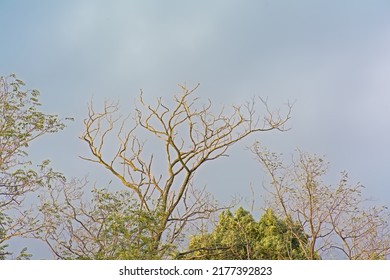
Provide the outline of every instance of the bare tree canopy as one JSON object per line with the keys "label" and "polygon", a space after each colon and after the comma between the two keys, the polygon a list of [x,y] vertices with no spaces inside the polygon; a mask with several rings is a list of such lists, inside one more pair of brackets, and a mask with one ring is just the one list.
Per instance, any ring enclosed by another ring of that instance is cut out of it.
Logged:
{"label": "bare tree canopy", "polygon": [[323,258],[329,257],[338,258],[343,256],[349,259],[384,259],[390,254],[390,239],[389,214],[386,207],[371,207],[369,201],[362,197],[363,186],[359,184],[351,186],[348,182],[348,176],[347,172],[342,172],[340,180],[336,186],[328,185],[321,180],[328,170],[328,164],[322,157],[305,153],[298,151],[297,156],[293,158],[292,163],[287,165],[282,162],[280,155],[270,152],[262,147],[257,143],[252,149],[270,177],[271,188],[269,190],[272,195],[271,206],[277,214],[298,222],[304,231],[308,234],[310,246],[308,248],[302,241],[302,248],[306,248],[306,259],[315,259],[318,251]]}
{"label": "bare tree canopy", "polygon": [[[217,207],[204,190],[200,190],[192,186],[193,178],[198,168],[206,163],[226,155],[227,150],[234,144],[255,133],[276,130],[285,131],[285,125],[290,117],[291,108],[289,104],[285,115],[270,111],[266,101],[260,99],[265,113],[264,118],[258,115],[255,99],[241,106],[233,106],[229,109],[223,108],[217,111],[213,107],[210,100],[205,104],[201,104],[199,99],[194,95],[199,85],[191,89],[180,85],[180,93],[174,97],[173,104],[169,105],[161,98],[157,99],[157,104],[149,105],[144,100],[142,90],[139,99],[139,105],[133,118],[124,118],[120,116],[118,104],[106,102],[102,112],[97,112],[93,106],[89,106],[89,117],[84,121],[85,131],[81,137],[89,146],[91,156],[82,158],[103,166],[125,186],[136,194],[141,209],[151,213],[157,210],[163,214],[155,238],[158,244],[163,240],[172,244],[179,237],[187,223],[208,217],[211,213],[216,211]],[[151,151],[145,148],[146,141],[142,137],[159,139],[161,150]],[[111,157],[104,150],[115,146],[115,151]],[[129,120],[134,121],[129,127]],[[163,165],[163,170],[159,169]]]}

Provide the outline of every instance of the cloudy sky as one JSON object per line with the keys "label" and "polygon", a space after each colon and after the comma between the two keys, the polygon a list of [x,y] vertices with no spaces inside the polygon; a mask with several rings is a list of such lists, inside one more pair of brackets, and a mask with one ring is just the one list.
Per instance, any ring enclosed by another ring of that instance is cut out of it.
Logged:
{"label": "cloudy sky", "polygon": [[250,197],[250,184],[261,196],[262,171],[247,148],[256,138],[273,151],[290,154],[297,148],[307,152],[325,155],[330,163],[329,184],[336,183],[340,171],[347,170],[352,183],[360,182],[366,186],[366,195],[374,198],[381,204],[390,205],[389,175],[390,159],[390,2],[386,0],[315,1],[311,0],[205,1],[79,1],[44,1],[0,0],[0,25],[2,29],[0,43],[0,76],[14,73],[31,88],[40,89],[44,111],[76,118],[65,131],[45,138],[31,146],[31,156],[36,160],[51,159],[54,166],[70,177],[89,174],[92,180],[105,180],[104,170],[80,160],[78,156],[87,154],[87,148],[79,138],[83,130],[82,120],[87,116],[87,105],[91,98],[98,104],[108,98],[121,101],[122,112],[133,107],[133,102],[142,88],[148,98],[161,97],[169,99],[178,90],[177,83],[186,83],[189,87],[201,83],[197,93],[205,102],[209,97],[216,107],[243,103],[255,96],[267,97],[271,107],[284,109],[288,101],[295,102],[288,132],[259,134],[230,150],[230,157],[210,164],[209,168],[200,170],[199,184],[204,184],[220,201],[228,201],[235,193]]}

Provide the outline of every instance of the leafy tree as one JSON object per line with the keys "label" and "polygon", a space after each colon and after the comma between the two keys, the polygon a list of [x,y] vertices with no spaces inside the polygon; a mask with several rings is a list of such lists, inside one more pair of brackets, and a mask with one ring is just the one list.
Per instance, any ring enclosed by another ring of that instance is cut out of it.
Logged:
{"label": "leafy tree", "polygon": [[182,258],[193,259],[209,259],[220,260],[225,259],[229,260],[236,259],[271,259],[275,260],[279,259],[303,259],[304,255],[296,237],[297,236],[303,240],[307,237],[298,224],[292,229],[287,226],[287,222],[276,217],[272,210],[267,209],[259,221],[257,223],[251,214],[240,207],[233,215],[230,211],[225,211],[221,213],[218,223],[211,233],[205,233],[198,235],[192,236],[190,240],[188,251],[180,253],[178,256]]}
{"label": "leafy tree", "polygon": [[[289,217],[298,222],[300,227],[304,229],[308,236],[302,240],[298,235],[296,238],[305,253],[305,259],[311,259],[316,258],[318,253],[324,258],[330,257],[354,259],[383,259],[390,254],[390,240],[389,213],[385,207],[372,207],[362,196],[363,186],[359,184],[350,186],[348,182],[348,173],[342,172],[338,185],[332,186],[323,182],[322,178],[326,173],[329,164],[320,156],[307,154],[299,151],[291,163],[287,165],[282,162],[281,156],[262,148],[258,144],[253,147],[254,152],[271,178],[271,208],[282,217]],[[291,228],[295,225],[289,222],[287,225]]]}
{"label": "leafy tree", "polygon": [[[38,90],[25,90],[25,84],[14,75],[6,77],[0,76],[0,259],[9,254],[6,250],[6,242],[14,237],[30,234],[38,230],[37,220],[29,214],[32,212],[24,208],[23,202],[27,194],[35,190],[39,186],[44,185],[53,173],[47,168],[49,161],[43,162],[38,170],[31,168],[32,164],[27,158],[28,154],[27,149],[30,143],[36,139],[46,134],[56,132],[64,128],[64,124],[60,121],[56,115],[51,115],[45,114],[40,111],[39,94]],[[24,259],[27,255],[24,249],[20,257]]]}

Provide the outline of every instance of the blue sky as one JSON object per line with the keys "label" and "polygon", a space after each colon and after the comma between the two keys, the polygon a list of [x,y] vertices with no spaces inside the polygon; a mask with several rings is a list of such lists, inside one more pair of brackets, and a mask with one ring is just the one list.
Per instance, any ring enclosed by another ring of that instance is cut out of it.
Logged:
{"label": "blue sky", "polygon": [[250,196],[250,184],[260,197],[262,177],[261,168],[245,148],[258,139],[271,150],[290,154],[297,148],[312,153],[325,154],[331,165],[328,183],[336,183],[340,171],[347,170],[352,183],[360,182],[366,186],[366,195],[374,198],[381,204],[390,205],[390,192],[387,178],[390,165],[390,78],[390,1],[353,1],[280,1],[276,0],[242,1],[20,1],[0,0],[0,23],[2,27],[0,49],[0,76],[15,73],[31,88],[40,89],[45,112],[74,117],[75,121],[63,132],[42,139],[31,146],[31,157],[36,160],[50,158],[55,167],[69,176],[82,176],[89,174],[91,180],[109,181],[103,170],[79,159],[78,155],[87,155],[87,148],[78,137],[83,132],[82,120],[87,116],[87,105],[91,98],[98,104],[108,98],[121,100],[122,111],[132,107],[141,87],[148,98],[160,97],[169,98],[178,90],[177,83],[201,84],[197,94],[205,100],[211,99],[216,106],[242,103],[255,96],[268,97],[271,106],[283,109],[287,101],[295,101],[289,132],[260,134],[231,149],[230,158],[210,163],[209,168],[200,170],[199,185],[207,184],[207,188],[222,202],[227,201],[235,194]]}

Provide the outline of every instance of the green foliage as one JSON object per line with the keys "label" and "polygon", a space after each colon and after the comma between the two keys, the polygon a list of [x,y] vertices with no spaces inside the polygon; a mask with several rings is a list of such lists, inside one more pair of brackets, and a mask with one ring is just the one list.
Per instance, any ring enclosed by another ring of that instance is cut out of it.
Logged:
{"label": "green foliage", "polygon": [[24,83],[13,75],[7,77],[0,77],[0,120],[1,156],[1,162],[2,168],[11,166],[17,164],[16,157],[28,155],[25,149],[31,141],[44,134],[57,132],[65,127],[63,123],[58,119],[57,115],[48,115],[40,112],[39,108],[41,105],[39,102],[39,91],[35,90],[30,91],[24,89]]}
{"label": "green foliage", "polygon": [[305,255],[304,251],[308,245],[308,237],[298,223],[294,223],[291,219],[281,219],[277,218],[273,211],[268,208],[259,221],[259,230],[262,234],[261,241],[261,246],[262,258],[267,259],[305,259]]}
{"label": "green foliage", "polygon": [[[9,218],[4,214],[5,213],[0,212],[0,241],[3,240],[5,240],[6,234],[5,226],[6,222],[5,220]],[[10,254],[6,251],[6,248],[9,246],[6,244],[1,244],[4,242],[0,242],[0,260],[4,260],[6,256],[6,255]]]}
{"label": "green foliage", "polygon": [[31,254],[27,252],[27,248],[25,248],[27,247],[23,248],[19,254],[19,256],[15,259],[20,260],[31,260],[29,259],[33,256]]}
{"label": "green foliage", "polygon": [[102,245],[92,258],[95,259],[160,259],[164,253],[163,250],[157,251],[158,244],[155,238],[158,230],[161,217],[161,213],[156,212],[152,214],[143,210],[137,202],[132,197],[128,191],[110,193],[105,190],[99,191],[95,190],[94,201],[95,205],[91,212],[91,216],[98,217],[105,217],[102,220],[102,230],[99,238]]}
{"label": "green foliage", "polygon": [[205,233],[191,237],[188,252],[179,254],[179,257],[183,257],[189,259],[218,259],[216,260],[228,259],[303,259],[304,255],[299,244],[295,236],[297,235],[304,237],[305,235],[297,225],[291,231],[287,225],[287,221],[281,220],[276,217],[272,210],[268,209],[257,223],[251,214],[240,206],[233,215],[230,211],[223,211],[219,217],[219,221],[212,233]]}
{"label": "green foliage", "polygon": [[[97,260],[101,259],[108,260],[133,259],[161,259],[171,255],[174,249],[172,245],[161,245],[156,237],[160,231],[163,212],[157,211],[145,211],[134,197],[132,193],[126,190],[114,192],[110,192],[105,189],[92,191],[92,199],[85,201],[86,197],[81,190],[85,186],[79,182],[70,182],[65,185],[54,187],[49,196],[45,198],[40,210],[43,215],[44,229],[42,238],[50,247],[59,259],[90,259]],[[57,197],[53,201],[51,197]]]}
{"label": "green foliage", "polygon": [[[23,210],[23,202],[26,195],[34,190],[39,186],[48,181],[47,174],[43,174],[31,168],[32,163],[26,159],[28,155],[27,150],[30,142],[45,134],[57,132],[65,127],[56,115],[51,115],[45,114],[40,111],[39,94],[38,90],[26,90],[24,82],[16,78],[15,74],[7,77],[0,76],[0,216],[0,258],[4,258],[6,245],[4,243],[13,237],[18,236],[22,236],[27,233],[32,233],[36,225],[36,220],[29,216],[29,211]],[[41,166],[47,166],[49,162],[44,162]],[[22,258],[28,256],[22,252]]]}

